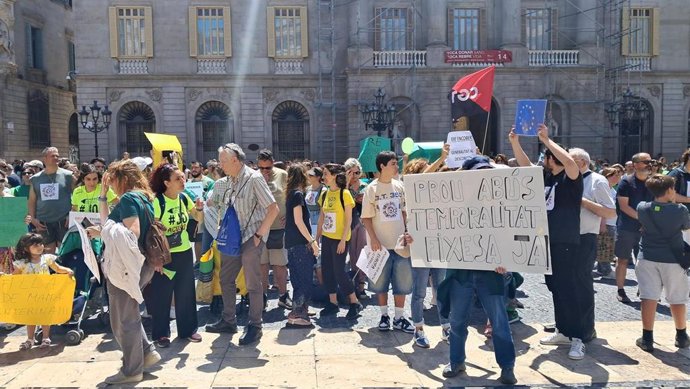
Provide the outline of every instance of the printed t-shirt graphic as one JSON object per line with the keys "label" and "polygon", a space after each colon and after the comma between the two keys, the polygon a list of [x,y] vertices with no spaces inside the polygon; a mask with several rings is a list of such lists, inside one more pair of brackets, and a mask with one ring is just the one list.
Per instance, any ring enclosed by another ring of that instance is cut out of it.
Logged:
{"label": "printed t-shirt graphic", "polygon": [[161,205],[160,207],[158,196],[154,198],[153,203],[155,217],[160,220],[162,224],[166,227],[166,236],[171,236],[177,233],[181,233],[181,244],[175,247],[171,247],[171,253],[183,252],[191,248],[191,244],[186,229],[190,217],[189,212],[194,208],[194,202],[184,192],[180,195],[186,197],[186,208],[185,201],[181,197],[176,199],[171,199],[164,195],[165,205],[164,215],[161,215]]}
{"label": "printed t-shirt graphic", "polygon": [[[340,190],[333,191],[329,190],[321,194],[319,203],[323,204],[322,209],[324,214],[323,231],[323,236],[336,240],[340,240],[342,237],[345,221],[345,213],[343,207],[340,202]],[[345,206],[349,205],[354,207],[355,203],[353,198],[349,190],[343,190],[343,202]],[[351,232],[347,234],[346,240],[349,241],[351,236]]]}

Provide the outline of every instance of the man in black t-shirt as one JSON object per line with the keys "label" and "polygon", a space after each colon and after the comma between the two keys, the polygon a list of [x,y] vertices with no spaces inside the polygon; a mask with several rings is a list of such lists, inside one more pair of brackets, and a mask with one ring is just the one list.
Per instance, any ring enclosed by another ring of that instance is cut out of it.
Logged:
{"label": "man in black t-shirt", "polygon": [[619,183],[617,194],[618,214],[617,229],[614,252],[617,258],[616,271],[616,282],[618,290],[617,299],[623,303],[631,303],[624,289],[624,284],[626,277],[628,264],[632,257],[632,252],[638,250],[640,238],[640,225],[636,208],[641,201],[653,201],[653,197],[644,184],[650,174],[651,156],[646,153],[637,153],[632,158],[635,171],[633,175],[625,176]]}
{"label": "man in black t-shirt", "polygon": [[675,186],[674,188],[676,193],[675,202],[684,204],[690,211],[690,148],[682,154],[681,159],[682,165],[674,169],[667,175],[675,179]]}
{"label": "man in black t-shirt", "polygon": [[[549,241],[552,264],[552,275],[546,275],[546,284],[552,294],[556,324],[555,334],[539,340],[542,345],[570,344],[569,358],[576,360],[584,358],[585,346],[583,342],[591,339],[594,330],[592,322],[588,318],[588,311],[591,307],[592,284],[591,279],[591,265],[589,261],[577,257],[580,240],[580,211],[583,193],[583,179],[578,166],[568,152],[549,138],[547,127],[542,124],[538,130],[538,138],[545,145],[544,164],[545,175],[544,179],[547,216],[549,228]],[[511,130],[509,139],[519,166],[530,166],[531,162],[520,145],[518,136]]]}

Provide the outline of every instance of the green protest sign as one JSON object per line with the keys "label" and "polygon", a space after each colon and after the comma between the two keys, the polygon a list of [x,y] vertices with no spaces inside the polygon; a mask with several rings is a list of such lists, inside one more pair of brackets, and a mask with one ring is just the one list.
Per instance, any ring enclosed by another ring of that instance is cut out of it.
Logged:
{"label": "green protest sign", "polygon": [[370,136],[360,141],[360,148],[359,161],[362,166],[363,172],[376,172],[377,168],[375,162],[376,156],[382,151],[387,151],[391,150],[391,139],[375,136]]}
{"label": "green protest sign", "polygon": [[0,197],[0,247],[14,247],[17,243],[20,237],[28,231],[24,219],[28,212],[27,207],[27,199],[22,197]]}

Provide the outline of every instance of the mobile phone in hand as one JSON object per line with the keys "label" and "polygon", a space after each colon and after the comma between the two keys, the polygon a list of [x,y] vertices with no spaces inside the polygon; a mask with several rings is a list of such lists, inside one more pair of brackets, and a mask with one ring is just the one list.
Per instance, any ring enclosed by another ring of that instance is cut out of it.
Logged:
{"label": "mobile phone in hand", "polygon": [[89,227],[94,226],[94,225],[89,219],[85,217],[82,221],[81,223],[84,228],[88,228]]}

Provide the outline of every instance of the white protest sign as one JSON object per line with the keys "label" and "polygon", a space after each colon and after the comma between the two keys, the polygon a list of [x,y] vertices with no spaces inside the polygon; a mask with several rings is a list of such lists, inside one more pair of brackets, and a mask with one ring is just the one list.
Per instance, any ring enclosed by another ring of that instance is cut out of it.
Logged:
{"label": "white protest sign", "polygon": [[451,168],[459,168],[465,160],[476,156],[476,145],[471,132],[469,131],[454,131],[448,133],[447,141],[446,143],[450,145],[450,150],[445,163]]}
{"label": "white protest sign", "polygon": [[197,199],[198,198],[204,199],[203,195],[204,191],[202,182],[188,182],[185,184],[185,188],[192,192],[196,195]]}
{"label": "white protest sign", "polygon": [[84,262],[91,272],[96,278],[100,282],[100,276],[98,264],[96,257],[91,246],[91,242],[84,227],[81,224],[80,220],[79,218],[75,224],[78,230],[80,237],[81,242],[82,250],[84,254]]}
{"label": "white protest sign", "polygon": [[410,247],[413,267],[493,270],[500,265],[510,271],[551,274],[551,263],[548,239],[548,224],[544,195],[543,170],[539,166],[508,169],[492,169],[408,175],[404,179],[406,197],[407,227],[414,240]]}
{"label": "white protest sign", "polygon": [[69,213],[69,221],[68,228],[70,228],[76,224],[81,223],[84,218],[86,218],[94,225],[101,225],[100,217],[99,213],[83,212],[79,212],[73,211]]}
{"label": "white protest sign", "polygon": [[373,252],[369,246],[365,246],[362,250],[358,259],[357,266],[362,272],[366,274],[369,279],[375,283],[382,273],[384,267],[390,255],[389,250],[383,249]]}

